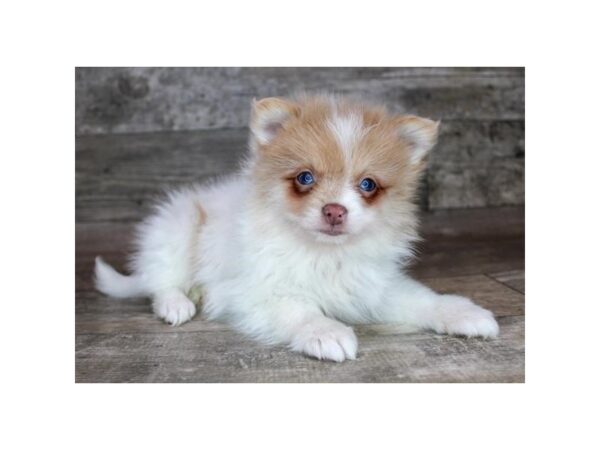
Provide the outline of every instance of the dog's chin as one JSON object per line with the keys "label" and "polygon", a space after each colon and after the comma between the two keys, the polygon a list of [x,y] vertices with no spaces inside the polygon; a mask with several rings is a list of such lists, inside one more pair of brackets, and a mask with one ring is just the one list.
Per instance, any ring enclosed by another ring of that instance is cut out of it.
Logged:
{"label": "dog's chin", "polygon": [[341,230],[331,229],[319,229],[321,230],[317,230],[321,233],[330,236],[338,236],[346,234],[345,232]]}
{"label": "dog's chin", "polygon": [[312,232],[315,237],[317,242],[323,243],[336,244],[341,244],[347,241],[350,235],[347,231],[342,230],[330,229],[319,229]]}

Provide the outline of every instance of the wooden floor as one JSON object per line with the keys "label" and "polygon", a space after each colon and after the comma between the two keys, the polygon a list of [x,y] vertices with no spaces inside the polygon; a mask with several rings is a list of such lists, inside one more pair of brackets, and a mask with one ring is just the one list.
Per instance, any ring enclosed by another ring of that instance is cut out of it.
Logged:
{"label": "wooden floor", "polygon": [[[440,211],[424,214],[422,229],[425,240],[419,247],[419,256],[410,270],[414,276],[441,292],[470,296],[479,304],[494,311],[500,325],[500,337],[492,340],[443,336],[398,325],[355,326],[359,342],[358,360],[341,363],[323,362],[290,352],[282,347],[265,347],[248,340],[222,324],[207,322],[200,316],[179,327],[171,327],[154,318],[147,299],[111,300],[94,291],[91,274],[94,256],[100,254],[119,269],[123,268],[135,219],[144,213],[144,204],[135,198],[139,193],[136,186],[147,186],[160,169],[145,157],[142,162],[148,168],[115,176],[116,159],[126,164],[137,159],[123,149],[119,154],[101,138],[78,139],[77,149],[76,298],[76,382],[524,382],[524,212],[522,207]],[[135,139],[131,138],[122,148],[136,148]],[[177,171],[170,166],[163,169],[168,173]],[[124,180],[133,180],[133,184],[123,186]]]}

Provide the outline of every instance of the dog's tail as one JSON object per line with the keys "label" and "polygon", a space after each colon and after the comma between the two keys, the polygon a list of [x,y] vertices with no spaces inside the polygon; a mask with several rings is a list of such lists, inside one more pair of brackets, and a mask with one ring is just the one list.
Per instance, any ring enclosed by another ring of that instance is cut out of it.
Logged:
{"label": "dog's tail", "polygon": [[140,296],[145,296],[149,294],[147,290],[143,288],[141,281],[137,275],[128,276],[122,275],[109,265],[103,261],[101,257],[96,257],[95,262],[95,284],[97,289],[101,292],[112,297],[119,298],[124,298]]}

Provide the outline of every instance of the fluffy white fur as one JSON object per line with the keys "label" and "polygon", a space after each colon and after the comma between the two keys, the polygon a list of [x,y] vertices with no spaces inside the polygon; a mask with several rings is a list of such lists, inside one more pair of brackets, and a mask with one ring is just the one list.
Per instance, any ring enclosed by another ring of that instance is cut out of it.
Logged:
{"label": "fluffy white fur", "polygon": [[[411,243],[417,238],[411,229],[414,209],[398,210],[392,221],[380,217],[375,209],[366,206],[351,179],[341,175],[328,198],[311,200],[300,216],[285,209],[286,192],[275,183],[267,195],[256,186],[255,177],[260,158],[257,149],[276,137],[288,113],[279,103],[262,121],[253,121],[252,151],[247,164],[238,175],[207,186],[196,186],[172,192],[138,228],[136,251],[132,259],[132,275],[127,277],[118,273],[100,259],[96,260],[97,289],[113,297],[151,296],[155,314],[170,324],[178,325],[193,318],[200,294],[203,313],[208,320],[225,320],[243,333],[267,343],[286,344],[293,350],[321,359],[337,361],[356,358],[358,345],[351,324],[386,322],[405,322],[442,333],[490,337],[497,336],[498,326],[491,313],[463,297],[438,294],[402,273],[402,263],[411,255]],[[330,236],[319,232],[322,202],[340,203],[349,210],[346,234]],[[353,133],[364,133],[359,119],[354,116],[342,120],[337,112],[324,127],[334,131],[344,153],[352,152]],[[418,136],[416,152],[426,153],[428,149],[418,127],[412,126],[409,131]]]}

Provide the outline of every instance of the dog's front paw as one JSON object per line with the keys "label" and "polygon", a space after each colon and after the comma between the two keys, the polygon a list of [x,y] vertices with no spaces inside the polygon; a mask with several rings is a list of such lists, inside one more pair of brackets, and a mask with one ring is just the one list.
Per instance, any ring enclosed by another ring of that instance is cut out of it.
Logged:
{"label": "dog's front paw", "polygon": [[443,333],[467,336],[496,337],[499,332],[499,327],[491,312],[476,305],[468,299],[464,297],[453,295],[443,295],[437,308],[434,322],[432,328],[439,333]]}
{"label": "dog's front paw", "polygon": [[355,334],[351,328],[344,325],[331,319],[323,318],[309,323],[300,328],[294,337],[290,345],[291,349],[295,351],[301,352],[318,359],[323,359],[341,362],[347,359],[355,359],[357,351],[357,339]]}
{"label": "dog's front paw", "polygon": [[196,308],[193,302],[189,300],[186,296],[179,292],[173,292],[155,298],[153,304],[153,309],[155,314],[166,322],[175,326],[179,325],[190,320],[196,313]]}

